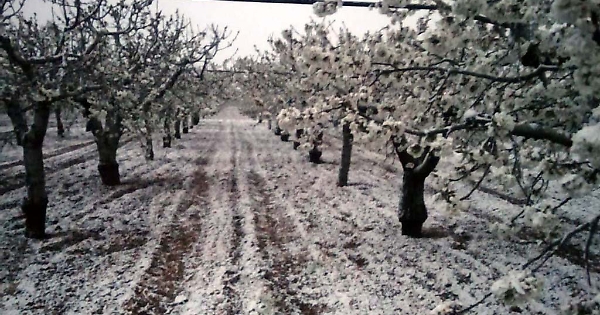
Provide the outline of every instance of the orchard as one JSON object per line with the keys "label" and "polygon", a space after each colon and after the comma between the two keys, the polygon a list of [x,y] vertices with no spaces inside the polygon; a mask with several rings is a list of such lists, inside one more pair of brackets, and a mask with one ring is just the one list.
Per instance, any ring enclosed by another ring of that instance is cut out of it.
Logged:
{"label": "orchard", "polygon": [[600,222],[600,106],[600,4],[596,1],[552,0],[456,0],[452,1],[386,0],[369,5],[389,26],[359,35],[331,23],[345,7],[340,0],[313,3],[313,20],[302,28],[278,29],[268,41],[269,48],[248,56],[222,57],[236,41],[236,31],[215,24],[201,30],[182,13],[166,14],[151,0],[51,0],[52,18],[45,20],[23,14],[24,1],[4,0],[0,2],[0,97],[1,111],[0,212],[4,222],[0,295],[5,313],[251,314],[596,314],[600,311],[598,230]]}

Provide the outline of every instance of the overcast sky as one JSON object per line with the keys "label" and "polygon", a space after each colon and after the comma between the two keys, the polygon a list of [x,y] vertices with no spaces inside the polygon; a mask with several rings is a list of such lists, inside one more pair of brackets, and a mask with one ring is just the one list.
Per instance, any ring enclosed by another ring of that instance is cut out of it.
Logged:
{"label": "overcast sky", "polygon": [[[159,0],[158,5],[165,12],[172,13],[179,9],[195,23],[201,26],[207,25],[212,23],[223,26],[227,26],[234,31],[240,31],[235,44],[239,55],[253,54],[255,45],[262,49],[268,48],[267,40],[270,35],[280,36],[282,30],[292,25],[301,31],[304,25],[312,19],[321,20],[312,11],[312,6],[308,5],[274,4],[213,1],[207,0]],[[366,8],[343,7],[334,15],[327,18],[327,20],[336,21],[335,28],[344,24],[354,33],[362,35],[369,30],[376,31],[389,24],[389,19],[373,10]],[[229,56],[233,51],[223,53]]]}
{"label": "overcast sky", "polygon": [[[153,0],[158,2],[159,9],[166,13],[173,13],[178,10],[191,19],[192,23],[202,28],[214,23],[222,27],[226,26],[234,32],[240,31],[233,48],[222,52],[222,56],[217,56],[218,61],[230,57],[238,49],[238,56],[253,54],[255,45],[262,49],[268,48],[267,40],[270,35],[280,36],[282,30],[291,25],[300,30],[312,19],[318,20],[322,19],[313,14],[311,5],[270,4],[257,3],[229,2],[204,0]],[[343,7],[334,15],[326,18],[330,21],[335,21],[334,27],[345,25],[355,34],[361,35],[370,30],[375,32],[388,24],[389,19],[373,10],[366,8]],[[36,11],[41,18],[48,18],[50,7],[41,0],[27,0],[25,9],[26,15]]]}

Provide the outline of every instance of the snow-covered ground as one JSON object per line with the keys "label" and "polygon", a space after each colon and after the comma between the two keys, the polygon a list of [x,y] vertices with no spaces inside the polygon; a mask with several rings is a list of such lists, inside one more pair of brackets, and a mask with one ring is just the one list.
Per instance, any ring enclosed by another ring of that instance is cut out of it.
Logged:
{"label": "snow-covered ground", "polygon": [[[429,199],[430,216],[426,228],[427,238],[413,239],[402,237],[396,215],[400,178],[398,167],[378,154],[358,147],[354,150],[349,187],[336,187],[340,142],[334,138],[326,143],[323,165],[309,164],[305,152],[293,151],[291,142],[282,142],[270,131],[229,107],[213,119],[203,120],[170,149],[163,149],[156,143],[156,161],[145,162],[137,141],[126,142],[118,151],[123,184],[112,189],[101,185],[97,173],[94,144],[49,157],[46,163],[50,199],[47,231],[53,236],[44,242],[23,238],[23,221],[18,204],[25,192],[20,163],[0,164],[0,294],[2,314],[426,314],[441,302],[455,300],[467,306],[489,293],[492,282],[538,254],[544,247],[527,238],[520,242],[504,241],[488,231],[488,223],[505,220],[519,211],[517,207],[493,195],[477,191],[470,212],[447,216],[442,204]],[[558,314],[562,305],[598,291],[600,264],[597,254],[592,257],[592,288],[588,286],[578,247],[572,246],[549,260],[539,273],[546,281],[540,300],[510,310],[491,297],[472,310],[471,314],[507,314],[512,311],[527,314]],[[598,196],[589,196],[586,200],[574,202],[579,220],[598,212]]]}

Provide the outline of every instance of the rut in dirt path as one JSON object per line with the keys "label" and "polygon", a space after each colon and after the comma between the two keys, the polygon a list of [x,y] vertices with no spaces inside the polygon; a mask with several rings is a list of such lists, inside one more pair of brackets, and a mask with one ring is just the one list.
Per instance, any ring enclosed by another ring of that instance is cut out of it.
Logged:
{"label": "rut in dirt path", "polygon": [[256,228],[258,247],[263,259],[267,264],[267,269],[264,275],[274,300],[274,305],[279,313],[284,314],[300,313],[309,315],[316,314],[321,314],[329,310],[324,304],[313,304],[305,302],[308,298],[304,296],[299,290],[302,283],[302,275],[311,259],[307,249],[303,247],[292,249],[300,236],[292,220],[284,212],[284,207],[276,204],[273,196],[268,190],[266,179],[258,171],[258,165],[252,145],[249,141],[243,139],[244,156],[248,156],[250,167],[247,174],[249,190],[251,197],[251,209],[254,213],[254,223]]}
{"label": "rut in dirt path", "polygon": [[223,276],[222,282],[224,286],[223,290],[225,297],[226,308],[225,309],[228,315],[240,314],[242,307],[242,302],[239,294],[236,289],[236,285],[240,279],[239,273],[232,269],[239,269],[239,263],[241,255],[241,244],[244,237],[244,232],[242,226],[243,217],[240,213],[239,207],[240,191],[238,184],[238,159],[237,136],[230,124],[229,132],[229,136],[232,140],[232,153],[230,159],[232,167],[228,177],[227,185],[230,204],[232,211],[231,221],[232,219],[233,233],[229,253],[229,258],[233,267],[226,272]]}
{"label": "rut in dirt path", "polygon": [[[205,167],[210,163],[210,159],[206,157],[198,157],[195,162],[197,168],[193,173],[191,183],[181,202],[177,207],[169,224],[161,237],[158,249],[154,253],[149,267],[134,290],[134,296],[122,306],[126,314],[166,314],[181,290],[181,285],[184,280],[185,258],[191,252],[201,233],[202,221],[208,210],[209,203],[207,201],[211,184],[206,172]],[[206,153],[213,154],[216,141],[213,141]]]}

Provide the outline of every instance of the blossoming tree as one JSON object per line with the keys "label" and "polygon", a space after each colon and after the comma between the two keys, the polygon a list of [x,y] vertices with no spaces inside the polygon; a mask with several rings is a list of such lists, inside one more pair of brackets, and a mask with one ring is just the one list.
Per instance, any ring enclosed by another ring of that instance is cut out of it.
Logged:
{"label": "blossoming tree", "polygon": [[[598,65],[600,37],[599,7],[591,2],[559,0],[555,1],[415,1],[391,0],[376,5],[397,25],[367,37],[353,47],[340,38],[336,43],[323,45],[317,38],[301,37],[299,43],[284,39],[278,62],[290,62],[296,66],[297,90],[307,92],[312,99],[304,108],[286,108],[280,115],[280,124],[290,129],[307,124],[316,125],[304,117],[328,115],[326,119],[337,119],[347,124],[355,140],[369,140],[391,148],[400,161],[404,172],[398,214],[403,234],[420,237],[427,214],[424,198],[425,180],[432,177],[431,184],[451,208],[467,210],[469,197],[484,181],[499,185],[525,205],[522,212],[495,228],[502,233],[520,222],[553,238],[541,254],[525,266],[535,271],[543,261],[577,234],[588,230],[585,254],[589,258],[589,248],[598,227],[600,213],[570,231],[562,228],[555,211],[572,198],[597,188],[600,114],[598,107]],[[519,299],[538,291],[536,281],[526,273],[520,271],[492,287],[499,297]],[[550,202],[548,187],[563,187],[563,202]],[[319,16],[335,12],[331,2],[314,6]],[[454,169],[448,172],[435,171],[441,161]],[[334,111],[343,109],[343,115],[330,115]],[[362,60],[343,64],[345,54],[348,60]],[[472,187],[461,194],[465,183]],[[348,89],[335,90],[348,82]]]}

